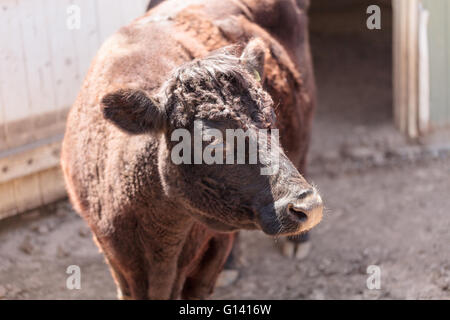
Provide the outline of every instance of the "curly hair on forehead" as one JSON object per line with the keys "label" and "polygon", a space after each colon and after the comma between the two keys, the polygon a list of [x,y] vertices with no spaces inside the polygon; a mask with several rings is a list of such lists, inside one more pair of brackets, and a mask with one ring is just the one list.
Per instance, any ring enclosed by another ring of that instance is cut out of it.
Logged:
{"label": "curly hair on forehead", "polygon": [[230,120],[244,127],[254,126],[258,128],[271,128],[274,124],[274,113],[272,109],[273,102],[268,93],[264,91],[261,85],[235,54],[237,45],[225,48],[202,59],[196,59],[176,69],[165,85],[164,92],[167,98],[166,108],[171,124],[174,128],[185,127],[196,119],[215,120]]}

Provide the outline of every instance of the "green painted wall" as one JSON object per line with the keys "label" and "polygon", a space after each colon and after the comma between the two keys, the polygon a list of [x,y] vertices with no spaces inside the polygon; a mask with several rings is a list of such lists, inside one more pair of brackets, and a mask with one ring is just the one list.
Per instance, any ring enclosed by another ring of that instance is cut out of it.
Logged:
{"label": "green painted wall", "polygon": [[430,119],[432,127],[450,125],[450,33],[450,0],[422,0],[424,7],[430,12],[428,27],[428,33],[430,65]]}

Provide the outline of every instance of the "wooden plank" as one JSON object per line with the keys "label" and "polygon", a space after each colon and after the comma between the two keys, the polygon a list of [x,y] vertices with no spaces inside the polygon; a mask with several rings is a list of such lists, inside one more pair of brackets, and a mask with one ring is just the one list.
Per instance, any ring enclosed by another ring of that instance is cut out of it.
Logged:
{"label": "wooden plank", "polygon": [[[0,141],[0,152],[4,152],[8,150],[12,149],[55,136],[63,134],[65,126],[66,119],[60,119],[48,124],[46,119],[57,119],[62,113],[67,114],[68,109],[65,110],[57,110],[50,112],[42,113],[22,119],[8,123],[9,129],[14,128],[14,130],[10,130],[9,135],[10,140],[8,144],[4,141]],[[34,125],[34,129],[31,133],[22,129],[24,128],[28,128],[32,122]]]}
{"label": "wooden plank", "polygon": [[38,173],[40,189],[43,203],[48,204],[54,202],[63,198],[67,196],[67,194],[61,168],[58,166],[40,172]]}
{"label": "wooden plank", "polygon": [[[51,138],[44,141],[30,142],[62,131],[67,110],[72,105],[87,69],[101,42],[120,27],[145,13],[148,0],[137,0],[132,2],[121,0],[61,0],[56,2],[52,0],[2,0],[2,19],[0,19],[0,39],[7,39],[4,46],[0,46],[0,124],[0,219],[59,199],[66,196],[63,179],[59,165],[60,140]],[[81,7],[81,29],[71,30],[67,26],[67,7],[73,3]]]}
{"label": "wooden plank", "polygon": [[0,183],[21,177],[44,170],[59,165],[61,142],[62,137],[60,136],[54,138],[49,141],[39,142],[30,145],[0,153]]}
{"label": "wooden plank", "polygon": [[38,207],[43,205],[42,197],[40,187],[38,175],[34,174],[32,175],[26,176],[13,180],[14,193],[14,197],[16,204],[18,212],[24,212]]}
{"label": "wooden plank", "polygon": [[410,137],[417,137],[419,133],[418,127],[419,123],[419,50],[418,34],[419,0],[397,0],[393,2],[394,18],[393,52],[394,60],[393,72],[394,101],[394,118],[396,126]]}
{"label": "wooden plank", "polygon": [[122,21],[122,25],[126,25],[133,21],[135,19],[144,15],[146,10],[146,8],[149,2],[148,0],[136,0],[134,1],[130,1],[126,2],[122,1],[121,3]]}
{"label": "wooden plank", "polygon": [[[67,26],[67,17],[68,19],[67,9],[72,3],[68,0],[59,0],[56,5],[53,0],[43,0],[42,4],[45,8],[46,26],[47,33],[50,40],[50,46],[51,66],[53,73],[55,87],[56,101],[56,106],[57,110],[61,110],[69,108],[74,102],[81,83],[81,76],[78,70],[78,54],[75,47],[74,38],[74,30],[70,30]],[[61,114],[58,118],[64,118]]]}
{"label": "wooden plank", "polygon": [[14,215],[18,213],[19,212],[18,208],[16,204],[16,200],[14,190],[13,184],[10,182],[8,183],[4,183],[0,184],[0,220]]}
{"label": "wooden plank", "polygon": [[37,208],[40,206],[64,199],[67,195],[64,184],[61,168],[57,166],[34,174],[23,177],[0,184],[0,220],[17,214],[23,212]]}
{"label": "wooden plank", "polygon": [[100,38],[102,42],[121,27],[129,23],[136,18],[144,15],[147,1],[143,0],[128,1],[118,0],[96,0],[97,10],[97,19],[99,26]]}
{"label": "wooden plank", "polygon": [[406,79],[405,74],[405,67],[406,58],[403,53],[404,45],[404,26],[406,25],[405,21],[404,6],[404,0],[397,0],[392,2],[393,16],[393,56],[393,75],[394,115],[394,121],[396,126],[402,131],[404,131],[404,118],[405,110],[404,112],[405,104],[404,100],[405,92],[405,88],[404,79]]}
{"label": "wooden plank", "polygon": [[418,31],[417,27],[418,23],[418,0],[408,0],[408,30],[408,99],[408,103],[407,132],[410,137],[416,137],[418,133],[418,82]]}
{"label": "wooden plank", "polygon": [[424,8],[422,4],[419,4],[420,11],[419,14],[419,25],[418,23],[419,31],[419,77],[418,75],[419,83],[419,93],[418,116],[418,125],[419,133],[422,135],[428,132],[429,126],[430,101],[429,88],[429,55],[428,34],[427,30],[428,26],[429,12]]}
{"label": "wooden plank", "polygon": [[[56,108],[52,71],[50,67],[51,64],[48,33],[46,33],[45,16],[45,9],[41,0],[36,0],[32,1],[20,1],[19,15],[17,18],[21,23],[21,27],[23,42],[23,50],[27,72],[28,85],[30,97],[30,107],[26,118],[39,114],[48,112]],[[30,123],[27,130],[34,130],[34,123]],[[48,118],[44,120],[53,123]],[[43,125],[36,124],[38,127]]]}
{"label": "wooden plank", "polygon": [[[46,5],[47,1],[39,0],[31,1],[22,0],[18,1],[6,1],[2,2],[2,18],[0,24],[4,24],[0,29],[1,37],[6,45],[0,47],[1,55],[4,59],[0,59],[1,79],[1,110],[3,123],[0,124],[0,150],[4,150],[22,145],[38,139],[45,138],[63,130],[63,125],[61,120],[65,121],[66,110],[56,112],[56,88],[52,65],[52,56],[50,48],[50,39],[53,35],[48,30],[46,13],[47,9]],[[19,64],[20,68],[15,71],[7,59],[9,55],[13,55],[14,60],[20,58]],[[13,17],[12,30],[8,20],[9,16]],[[21,41],[20,47],[13,42]],[[1,139],[3,131],[6,139]],[[12,3],[11,9],[7,3]],[[15,82],[16,78],[23,79]]]}
{"label": "wooden plank", "polygon": [[8,141],[8,122],[27,117],[29,113],[29,105],[28,84],[25,61],[25,57],[23,53],[23,45],[20,20],[18,18],[20,15],[20,8],[17,1],[6,0],[2,2],[2,16],[0,20],[0,39],[7,39],[7,41],[2,41],[0,48],[0,82],[2,86],[2,108],[3,120],[5,124],[6,138]]}
{"label": "wooden plank", "polygon": [[119,0],[96,0],[97,10],[97,18],[99,26],[100,38],[101,42],[102,42],[120,28],[123,24],[121,1]]}
{"label": "wooden plank", "polygon": [[399,81],[399,66],[400,62],[399,55],[399,49],[398,47],[400,39],[400,21],[398,12],[399,8],[398,5],[398,1],[392,1],[392,7],[393,29],[392,48],[393,70],[392,74],[393,94],[393,111],[394,123],[397,125],[399,122],[399,88],[400,90]]}
{"label": "wooden plank", "polygon": [[[82,77],[79,78],[80,84],[84,78],[100,44],[100,37],[96,13],[96,1],[88,0],[77,0],[72,2],[80,8],[81,20],[80,29],[70,31],[73,35],[77,55],[78,65],[78,74]],[[75,89],[78,90],[79,86]]]}
{"label": "wooden plank", "polygon": [[447,71],[446,78],[446,91],[445,89],[446,95],[446,121],[445,125],[450,125],[450,94],[449,90],[450,84],[450,38],[449,40],[450,34],[450,5],[449,1],[445,1],[446,10],[445,29],[446,49],[445,47],[446,53],[446,61],[445,70]]}
{"label": "wooden plank", "polygon": [[399,57],[398,74],[399,79],[398,86],[399,93],[398,116],[398,126],[401,132],[405,132],[407,127],[406,121],[407,107],[407,80],[408,76],[407,71],[408,54],[406,50],[408,37],[407,36],[407,13],[406,8],[407,0],[398,0],[398,9],[399,25],[400,25],[398,38],[399,37],[398,53]]}
{"label": "wooden plank", "polygon": [[[5,107],[6,109],[2,92],[4,90],[6,90],[6,87],[3,87],[0,82],[0,149],[0,151],[2,146],[3,146],[7,147],[6,132]],[[1,81],[1,75],[0,77],[0,81]],[[0,55],[1,57],[1,52]]]}

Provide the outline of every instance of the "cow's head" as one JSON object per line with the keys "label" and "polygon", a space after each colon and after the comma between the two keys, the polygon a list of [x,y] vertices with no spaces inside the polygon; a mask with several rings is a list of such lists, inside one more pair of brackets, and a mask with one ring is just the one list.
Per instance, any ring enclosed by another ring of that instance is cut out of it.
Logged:
{"label": "cow's head", "polygon": [[[276,135],[276,122],[272,99],[261,85],[266,47],[261,40],[251,40],[240,57],[235,56],[230,48],[212,54],[206,58],[192,61],[176,69],[156,96],[151,96],[143,90],[124,89],[108,94],[102,99],[103,113],[106,118],[128,133],[159,136],[159,172],[166,195],[199,220],[216,230],[229,231],[240,229],[261,229],[269,235],[293,235],[308,230],[320,222],[323,208],[322,201],[316,189],[307,183],[283,152]],[[244,133],[244,148],[239,149],[239,139],[230,138],[233,133],[237,135]],[[256,143],[257,162],[254,157]]]}

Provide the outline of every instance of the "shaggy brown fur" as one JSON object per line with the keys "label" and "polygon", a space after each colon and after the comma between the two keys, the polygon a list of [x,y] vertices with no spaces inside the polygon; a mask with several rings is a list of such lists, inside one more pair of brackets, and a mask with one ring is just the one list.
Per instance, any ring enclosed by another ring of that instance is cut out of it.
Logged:
{"label": "shaggy brown fur", "polygon": [[[314,97],[304,1],[276,1],[200,0],[196,1],[170,0],[155,7],[143,17],[122,28],[105,42],[94,60],[78,97],[69,115],[62,153],[62,166],[70,198],[75,208],[88,223],[110,266],[121,297],[138,299],[205,298],[212,292],[215,281],[231,249],[236,229],[260,229],[271,235],[290,235],[308,230],[320,221],[322,210],[320,196],[298,173],[304,169]],[[281,153],[279,174],[272,176],[260,176],[261,165],[175,165],[169,157],[175,143],[169,139],[174,129],[183,128],[192,132],[194,120],[200,120],[206,125],[221,130],[236,128],[253,130],[276,127],[280,129],[281,142],[288,156]],[[236,43],[247,45],[240,57],[243,46],[227,46]],[[257,36],[260,40],[248,41]]]}

